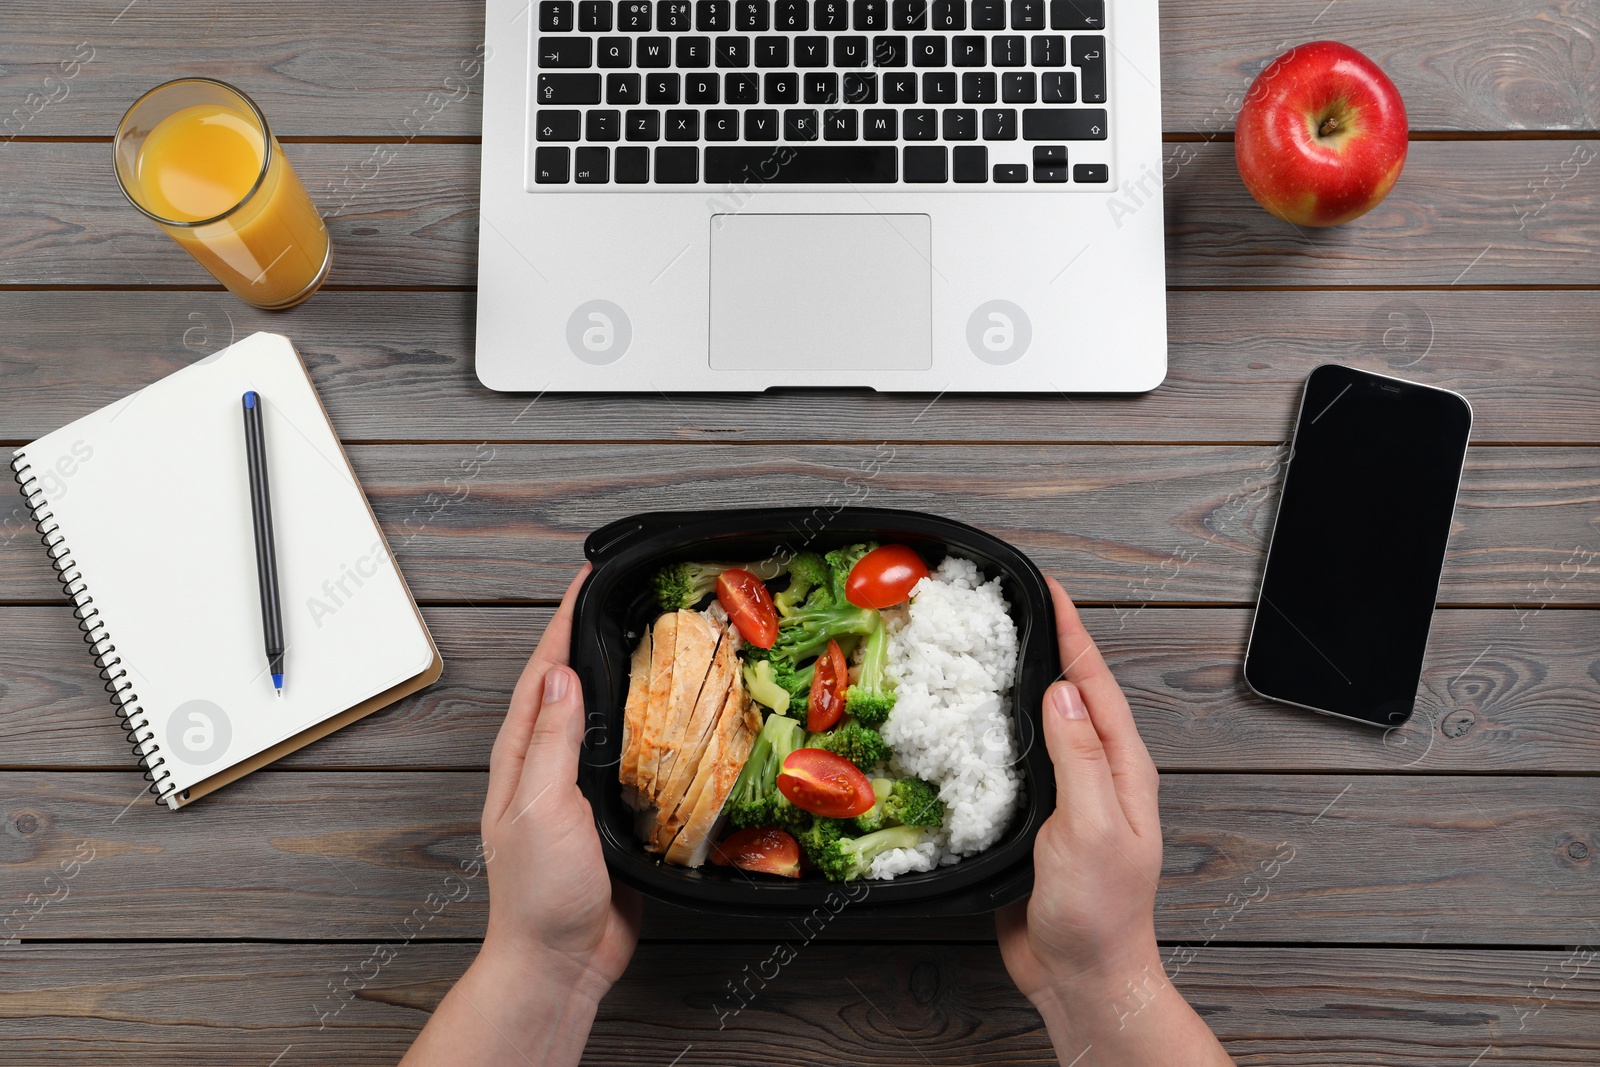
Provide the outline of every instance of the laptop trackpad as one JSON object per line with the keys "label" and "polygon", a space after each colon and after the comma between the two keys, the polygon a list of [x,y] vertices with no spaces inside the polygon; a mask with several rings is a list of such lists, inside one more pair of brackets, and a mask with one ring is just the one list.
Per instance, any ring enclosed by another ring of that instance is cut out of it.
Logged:
{"label": "laptop trackpad", "polygon": [[926,214],[714,215],[711,220],[710,365],[715,370],[921,370],[931,367],[931,220]]}

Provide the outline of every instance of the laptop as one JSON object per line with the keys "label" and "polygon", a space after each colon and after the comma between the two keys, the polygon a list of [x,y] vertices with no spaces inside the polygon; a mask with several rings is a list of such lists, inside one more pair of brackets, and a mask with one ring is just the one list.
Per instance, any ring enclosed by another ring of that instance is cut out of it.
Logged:
{"label": "laptop", "polygon": [[1166,374],[1166,343],[1158,4],[1147,0],[487,0],[476,367],[483,384],[499,391],[756,391],[784,387],[854,387],[913,392],[1137,392],[1155,388]]}

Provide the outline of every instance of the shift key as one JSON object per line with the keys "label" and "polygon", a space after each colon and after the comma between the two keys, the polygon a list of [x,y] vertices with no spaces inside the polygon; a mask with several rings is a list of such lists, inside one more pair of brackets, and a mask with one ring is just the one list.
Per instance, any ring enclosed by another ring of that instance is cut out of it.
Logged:
{"label": "shift key", "polygon": [[1024,140],[1064,141],[1103,140],[1107,138],[1107,111],[1103,109],[1063,108],[1034,108],[1023,110],[1022,132]]}
{"label": "shift key", "polygon": [[538,104],[598,104],[601,100],[601,76],[597,73],[571,74],[553,74],[541,73],[538,78],[536,98]]}

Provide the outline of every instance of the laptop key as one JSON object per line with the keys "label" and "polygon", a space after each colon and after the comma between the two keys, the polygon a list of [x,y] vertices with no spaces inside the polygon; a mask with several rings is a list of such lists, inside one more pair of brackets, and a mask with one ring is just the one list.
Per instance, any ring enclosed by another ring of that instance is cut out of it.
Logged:
{"label": "laptop key", "polygon": [[770,148],[737,146],[705,148],[705,180],[710,183],[753,182],[782,184],[829,183],[878,184],[896,181],[896,149],[892,146],[836,145],[787,145],[776,151]]}
{"label": "laptop key", "polygon": [[704,113],[705,137],[706,141],[730,141],[738,139],[739,121],[739,111],[732,109],[710,109]]}
{"label": "laptop key", "polygon": [[652,104],[677,104],[680,99],[680,75],[674,73],[656,74],[646,75],[645,83],[646,89],[646,102]]}
{"label": "laptop key", "polygon": [[835,31],[848,29],[848,16],[846,0],[815,0],[814,9],[814,28],[818,30]]}
{"label": "laptop key", "polygon": [[1058,30],[1101,30],[1105,27],[1104,0],[1051,0],[1051,28]]}
{"label": "laptop key", "polygon": [[999,183],[1026,183],[1028,179],[1028,167],[1023,164],[996,164],[993,169],[994,182]]}
{"label": "laptop key", "polygon": [[703,33],[725,32],[731,28],[731,9],[729,0],[697,0],[695,13],[696,29]]}
{"label": "laptop key", "polygon": [[856,36],[838,36],[833,39],[833,64],[838,67],[867,67],[869,60],[868,45],[866,37]]}
{"label": "laptop key", "polygon": [[733,36],[725,36],[716,38],[715,47],[715,65],[720,68],[742,68],[750,65],[750,41],[749,37]]}
{"label": "laptop key", "polygon": [[1064,36],[1043,34],[1034,36],[1031,40],[1031,64],[1036,67],[1063,67],[1066,63],[1066,44]]}
{"label": "laptop key", "polygon": [[686,184],[695,183],[698,179],[698,148],[691,147],[659,147],[655,149],[655,172],[654,181],[658,184]]}
{"label": "laptop key", "polygon": [[898,135],[898,116],[894,108],[886,109],[867,109],[861,113],[863,135],[866,140],[895,140]]}
{"label": "laptop key", "polygon": [[641,102],[642,86],[641,75],[629,73],[613,73],[606,76],[607,103],[615,105],[637,104]]}
{"label": "laptop key", "polygon": [[691,27],[691,7],[690,0],[660,0],[657,4],[657,19],[658,29],[668,32],[687,32]]}
{"label": "laptop key", "polygon": [[912,64],[917,67],[942,67],[946,65],[946,38],[931,36],[913,38],[912,47]]}
{"label": "laptop key", "polygon": [[958,183],[982,183],[988,181],[989,173],[987,151],[986,147],[981,146],[957,146],[952,149],[952,179]]}
{"label": "laptop key", "polygon": [[708,73],[704,74],[685,74],[685,102],[689,104],[715,104],[719,102],[720,77],[715,74]]}
{"label": "laptop key", "polygon": [[574,177],[578,184],[605,184],[608,180],[608,162],[609,150],[604,147],[585,146],[575,149]]}
{"label": "laptop key", "polygon": [[567,110],[540,109],[537,113],[535,125],[537,141],[565,142],[580,140],[581,112],[575,109]]}
{"label": "laptop key", "polygon": [[930,72],[923,75],[923,100],[927,103],[952,103],[956,101],[956,75],[952,72]]}
{"label": "laptop key", "polygon": [[1040,103],[1077,103],[1076,76],[1074,72],[1046,72],[1042,75]]}
{"label": "laptop key", "polygon": [[625,37],[605,37],[600,39],[598,51],[598,65],[603,68],[626,68],[631,66],[632,56],[631,38]]}
{"label": "laptop key", "polygon": [[625,2],[620,5],[618,16],[618,27],[620,31],[637,33],[648,32],[652,29],[652,8],[648,0],[636,0],[636,2]]}
{"label": "laptop key", "polygon": [[977,114],[973,109],[948,109],[943,112],[943,138],[948,141],[976,140],[977,132],[976,128]]}
{"label": "laptop key", "polygon": [[951,49],[952,55],[952,65],[958,67],[979,67],[987,65],[987,39],[982,36],[957,36],[952,39]]}
{"label": "laptop key", "polygon": [[769,0],[736,0],[734,10],[735,28],[742,32],[767,32],[770,28],[770,7]]}
{"label": "laptop key", "polygon": [[1065,145],[1035,145],[1032,150],[1032,159],[1035,164],[1063,164],[1067,162],[1067,149]]}
{"label": "laptop key", "polygon": [[976,72],[970,71],[962,74],[961,79],[962,103],[994,103],[997,98],[997,79],[995,73],[986,71]]}
{"label": "laptop key", "polygon": [[888,19],[887,0],[853,0],[852,28],[858,31],[880,31],[888,28]]}
{"label": "laptop key", "polygon": [[807,73],[804,78],[804,99],[806,103],[819,104],[832,104],[838,102],[838,75],[832,72],[822,73]]}
{"label": "laptop key", "polygon": [[912,73],[889,73],[884,75],[883,84],[883,102],[888,103],[902,104],[917,102],[917,76]]}
{"label": "laptop key", "polygon": [[1011,0],[1011,29],[1035,30],[1044,28],[1046,15],[1045,0]]}
{"label": "laptop key", "polygon": [[1037,95],[1036,77],[1033,72],[1006,72],[1001,79],[1001,100],[1006,103],[1035,103]]}
{"label": "laptop key", "polygon": [[781,31],[804,31],[810,28],[809,21],[809,5],[807,0],[777,0],[775,12],[774,27]]}
{"label": "laptop key", "polygon": [[853,141],[858,138],[857,125],[858,112],[852,109],[829,109],[823,112],[823,138],[830,141]]}
{"label": "laptop key", "polygon": [[574,4],[569,0],[541,0],[539,7],[539,30],[544,33],[559,32],[568,32],[574,29]]}
{"label": "laptop key", "polygon": [[580,31],[591,33],[612,31],[613,5],[611,0],[583,0],[578,7],[578,27]]}
{"label": "laptop key", "polygon": [[778,140],[779,124],[779,112],[775,109],[747,109],[744,114],[745,139],[751,141],[774,141]]}
{"label": "laptop key", "polygon": [[1033,180],[1037,183],[1065,183],[1068,179],[1068,167],[1064,164],[1041,164],[1035,163],[1033,170]]}
{"label": "laptop key", "polygon": [[1008,141],[1017,139],[1017,112],[1012,109],[985,109],[982,116],[983,140],[1003,140]]}
{"label": "laptop key", "polygon": [[599,104],[601,97],[601,76],[597,73],[571,74],[550,74],[540,73],[538,79],[535,94],[537,104]]}
{"label": "laptop key", "polygon": [[971,28],[986,30],[1004,29],[1006,25],[1005,0],[973,0],[971,14]]}
{"label": "laptop key", "polygon": [[998,67],[1017,67],[1026,65],[1026,38],[1019,35],[996,35],[992,41],[992,64]]}
{"label": "laptop key", "polygon": [[537,51],[539,68],[586,68],[592,65],[592,39],[584,37],[541,37]]}
{"label": "laptop key", "polygon": [[876,36],[872,42],[872,62],[875,67],[886,68],[899,68],[907,65],[907,39],[902,36]]}
{"label": "laptop key", "polygon": [[676,66],[683,68],[706,68],[710,66],[711,56],[711,46],[709,37],[699,36],[687,36],[676,39]]}
{"label": "laptop key", "polygon": [[877,82],[875,73],[867,72],[849,72],[844,75],[844,97],[846,102],[856,104],[877,104]]}
{"label": "laptop key", "polygon": [[629,110],[625,116],[625,138],[630,141],[655,141],[660,139],[660,112],[655,110]]}
{"label": "laptop key", "polygon": [[1105,37],[1098,35],[1088,36],[1073,36],[1071,45],[1072,65],[1080,69],[1082,78],[1082,95],[1084,103],[1102,103],[1106,101],[1107,86],[1106,81]]}
{"label": "laptop key", "polygon": [[757,75],[748,73],[731,73],[725,76],[725,101],[730,104],[753,104],[759,102],[759,80]]}
{"label": "laptop key", "polygon": [[1071,141],[1076,140],[1105,140],[1107,136],[1107,112],[1103,109],[1030,109],[1023,110],[1023,137],[1027,140]]}
{"label": "laptop key", "polygon": [[615,149],[615,181],[620,184],[642,184],[648,182],[649,166],[649,149],[644,147],[628,146]]}
{"label": "laptop key", "polygon": [[538,147],[535,153],[535,181],[539,184],[566,184],[569,180],[570,151],[565,147]]}
{"label": "laptop key", "polygon": [[893,0],[893,25],[896,30],[908,31],[927,30],[928,6],[927,0]]}
{"label": "laptop key", "polygon": [[939,112],[933,109],[907,109],[904,113],[904,139],[908,141],[929,141],[938,139],[938,118]]}
{"label": "laptop key", "polygon": [[695,141],[699,139],[700,111],[692,109],[675,109],[665,112],[665,139],[669,141]]}
{"label": "laptop key", "polygon": [[641,37],[637,43],[637,66],[648,69],[655,68],[666,68],[671,66],[671,46],[669,37]]}
{"label": "laptop key", "polygon": [[590,110],[585,115],[585,140],[597,142],[613,142],[619,140],[621,135],[621,113],[616,110]]}
{"label": "laptop key", "polygon": [[1074,182],[1087,183],[1105,183],[1109,181],[1109,169],[1107,164],[1096,163],[1074,164],[1072,176]]}
{"label": "laptop key", "polygon": [[755,66],[764,68],[789,66],[789,40],[785,37],[762,37],[757,39],[755,46]]}
{"label": "laptop key", "polygon": [[904,157],[904,180],[908,183],[942,183],[947,181],[947,155],[945,146],[908,146],[903,149]]}
{"label": "laptop key", "polygon": [[818,119],[816,110],[806,109],[789,109],[784,112],[784,139],[788,141],[812,141],[817,139],[818,131]]}
{"label": "laptop key", "polygon": [[764,102],[770,104],[788,104],[797,103],[799,99],[798,86],[798,74],[791,72],[769,73],[765,75],[765,85]]}
{"label": "laptop key", "polygon": [[794,43],[795,66],[806,68],[826,67],[828,63],[828,40],[824,37],[796,37]]}

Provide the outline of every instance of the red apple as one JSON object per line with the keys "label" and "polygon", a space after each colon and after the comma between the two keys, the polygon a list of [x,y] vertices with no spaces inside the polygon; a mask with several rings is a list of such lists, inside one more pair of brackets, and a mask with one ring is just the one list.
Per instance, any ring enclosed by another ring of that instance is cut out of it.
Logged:
{"label": "red apple", "polygon": [[1297,46],[1272,61],[1253,81],[1237,119],[1235,139],[1236,162],[1243,181],[1254,198],[1271,213],[1296,225],[1329,226],[1345,223],[1369,211],[1385,197],[1400,174],[1407,152],[1408,124],[1402,97],[1388,77],[1367,56],[1339,42],[1319,41]]}

